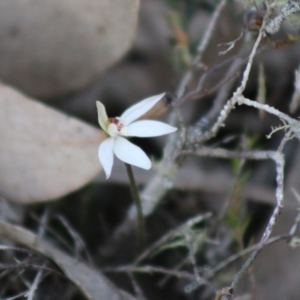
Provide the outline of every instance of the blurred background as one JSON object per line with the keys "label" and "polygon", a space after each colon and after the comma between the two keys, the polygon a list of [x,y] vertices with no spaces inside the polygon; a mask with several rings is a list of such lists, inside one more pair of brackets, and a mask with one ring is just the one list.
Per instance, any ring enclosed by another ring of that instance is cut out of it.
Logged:
{"label": "blurred background", "polygon": [[[15,223],[36,233],[45,228],[44,238],[66,251],[73,257],[87,261],[102,271],[120,288],[136,294],[135,282],[141,289],[145,299],[214,299],[216,291],[231,284],[232,279],[244,261],[245,256],[209,278],[203,285],[193,288],[193,280],[157,273],[106,272],[107,268],[133,264],[136,254],[136,230],[127,231],[125,236],[116,235],[124,225],[132,202],[124,166],[117,161],[111,179],[105,180],[96,152],[104,135],[93,127],[98,127],[95,101],[99,100],[105,104],[109,116],[118,116],[131,105],[151,95],[167,92],[164,110],[158,117],[166,122],[177,99],[178,84],[188,69],[195,68],[194,75],[184,94],[195,91],[200,80],[208,74],[201,91],[194,99],[187,100],[178,108],[183,122],[179,127],[193,129],[206,120],[211,124],[240,82],[244,64],[228,73],[234,61],[241,58],[245,63],[257,35],[266,7],[259,0],[256,6],[250,1],[228,1],[219,16],[210,41],[199,65],[193,67],[193,61],[214,12],[220,1],[210,0],[127,0],[105,1],[12,0],[0,2],[0,129],[0,174],[1,220]],[[240,161],[200,157],[187,159],[180,167],[174,185],[159,202],[154,212],[146,218],[147,236],[147,247],[194,216],[211,212],[213,217],[196,225],[191,234],[195,243],[195,258],[201,275],[230,256],[259,241],[275,205],[276,170],[272,161]],[[244,95],[250,99],[264,102],[298,119],[299,108],[289,108],[295,91],[295,71],[300,69],[299,12],[281,26],[280,31],[264,40],[258,51]],[[299,299],[300,256],[299,248],[293,249],[284,239],[265,248],[238,288],[234,299]],[[267,139],[272,127],[280,125],[280,120],[252,108],[242,107],[233,111],[216,137],[206,142],[204,146],[240,150],[277,150],[285,132],[279,132]],[[298,190],[300,174],[298,141],[294,138],[283,149],[286,158],[285,177],[285,207],[277,222],[273,236],[287,234],[294,221],[299,204],[293,190]],[[181,237],[171,235],[169,242],[161,245],[140,264],[193,273],[188,247]],[[49,272],[39,284],[33,299],[85,299],[68,278]],[[23,290],[26,280],[32,281],[35,271],[27,270],[21,275],[18,271],[7,272],[0,269],[0,299],[11,299]],[[166,137],[154,139],[133,139],[155,162],[162,158]],[[75,144],[88,137],[96,140],[89,149],[59,150],[62,142],[71,137]],[[134,169],[141,190],[157,171],[155,167],[149,172]],[[28,259],[28,255],[3,252],[0,257],[2,264],[13,264],[15,259],[22,261]],[[28,136],[42,146],[32,149],[17,139]],[[244,30],[244,35],[227,54],[219,55],[229,46],[221,45],[236,40]],[[37,264],[46,264],[53,270],[58,268],[39,255],[33,262]],[[279,14],[282,4],[275,2],[272,18]],[[216,106],[221,89],[227,90],[223,102]],[[42,114],[36,112],[36,103],[43,103]],[[52,109],[64,113],[64,117],[52,113]],[[14,97],[20,97],[20,102],[13,107]],[[74,126],[69,124],[69,118],[78,121]],[[63,187],[59,189],[55,180],[60,181]],[[49,148],[46,141],[56,144]]]}

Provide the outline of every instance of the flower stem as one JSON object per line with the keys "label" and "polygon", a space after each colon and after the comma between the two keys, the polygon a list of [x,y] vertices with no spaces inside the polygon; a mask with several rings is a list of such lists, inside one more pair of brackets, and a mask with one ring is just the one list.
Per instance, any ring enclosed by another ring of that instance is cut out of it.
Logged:
{"label": "flower stem", "polygon": [[138,236],[138,243],[139,251],[143,251],[145,244],[145,226],[143,214],[142,210],[142,206],[138,190],[134,176],[132,169],[132,165],[125,163],[127,173],[129,178],[131,191],[133,199],[134,199],[137,211],[137,216]]}

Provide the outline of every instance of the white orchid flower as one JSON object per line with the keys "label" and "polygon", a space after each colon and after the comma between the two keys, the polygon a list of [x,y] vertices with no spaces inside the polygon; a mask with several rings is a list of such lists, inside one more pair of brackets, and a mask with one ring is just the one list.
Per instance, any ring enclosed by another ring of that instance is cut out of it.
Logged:
{"label": "white orchid flower", "polygon": [[98,152],[99,159],[106,174],[106,180],[110,177],[114,159],[114,154],[121,160],[128,164],[130,164],[147,170],[151,168],[151,162],[142,149],[130,142],[125,137],[151,137],[163,135],[175,132],[178,129],[162,122],[150,120],[145,120],[135,121],[152,108],[153,106],[163,98],[164,94],[162,94],[153,96],[143,100],[127,109],[120,117],[108,118],[104,105],[99,101],[96,102],[98,114],[98,120],[101,127],[109,137],[101,143]]}

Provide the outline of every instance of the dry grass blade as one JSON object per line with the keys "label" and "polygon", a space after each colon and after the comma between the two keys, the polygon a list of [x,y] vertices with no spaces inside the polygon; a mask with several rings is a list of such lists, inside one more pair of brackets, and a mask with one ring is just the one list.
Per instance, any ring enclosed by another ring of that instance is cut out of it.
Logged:
{"label": "dry grass blade", "polygon": [[92,300],[108,299],[113,300],[134,300],[135,298],[124,292],[119,290],[100,273],[89,266],[71,257],[49,243],[41,239],[26,229],[0,221],[0,236],[14,242],[32,249],[44,255],[54,261],[62,270],[65,274],[81,291],[87,299]]}

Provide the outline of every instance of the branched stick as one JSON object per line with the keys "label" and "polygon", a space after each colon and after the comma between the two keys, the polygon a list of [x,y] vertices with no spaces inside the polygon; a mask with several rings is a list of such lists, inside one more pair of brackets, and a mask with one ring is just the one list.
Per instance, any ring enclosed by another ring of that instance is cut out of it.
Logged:
{"label": "branched stick", "polygon": [[282,154],[283,153],[275,152],[272,158],[275,161],[276,165],[277,176],[276,180],[277,184],[276,193],[276,197],[277,203],[269,222],[263,235],[259,246],[251,255],[241,269],[235,276],[231,285],[232,288],[234,289],[246,271],[247,271],[263,248],[265,243],[269,238],[276,223],[276,220],[279,215],[281,210],[283,206],[283,191],[284,169],[284,158]]}
{"label": "branched stick", "polygon": [[[261,242],[256,244],[251,246],[237,253],[232,255],[223,261],[218,264],[213,268],[209,270],[207,275],[204,278],[209,279],[216,275],[219,272],[230,264],[234,262],[244,256],[250,253],[260,247]],[[299,212],[296,217],[288,233],[270,238],[264,243],[265,246],[273,244],[278,242],[279,241],[284,240],[289,241],[295,234],[297,228],[298,228],[300,220],[300,212]]]}
{"label": "branched stick", "polygon": [[236,286],[242,277],[246,272],[252,264],[260,252],[263,248],[266,242],[269,238],[275,225],[278,216],[283,206],[283,192],[284,170],[284,158],[281,152],[275,151],[233,151],[222,149],[215,149],[207,148],[203,147],[203,148],[198,149],[196,153],[189,151],[182,151],[181,154],[184,155],[197,155],[209,157],[227,158],[239,158],[256,160],[260,160],[271,159],[275,162],[276,166],[276,171],[277,175],[276,180],[277,184],[276,193],[276,199],[277,203],[275,208],[264,233],[258,246],[245,263],[241,269],[234,277],[231,287],[234,290]]}
{"label": "branched stick", "polygon": [[[242,277],[252,264],[269,239],[279,214],[283,206],[284,157],[281,151],[288,137],[284,141],[278,151],[231,151],[223,149],[214,149],[203,147],[199,149],[186,150],[185,132],[181,131],[179,134],[170,136],[167,143],[164,154],[164,158],[157,166],[158,172],[146,186],[141,195],[143,206],[143,211],[145,215],[149,215],[166,192],[173,187],[175,178],[179,167],[179,157],[189,155],[198,155],[210,157],[227,158],[236,158],[260,160],[270,159],[274,161],[276,166],[276,180],[277,184],[276,191],[276,206],[265,230],[260,242],[240,270],[234,277],[230,288],[233,291]],[[245,89],[247,84],[255,55],[257,54],[258,48],[265,33],[265,20],[252,49],[242,77],[241,83],[237,88],[233,95],[222,108],[215,122],[208,130],[204,131],[201,137],[201,144],[209,140],[217,134],[231,112],[237,104],[250,106],[267,112],[276,116],[287,123],[294,134],[298,134],[300,126],[298,121],[281,112],[273,107],[247,99],[242,95]],[[193,75],[193,69],[190,69],[183,77],[179,85],[177,92],[177,99],[184,98],[183,95]],[[176,112],[173,111],[170,118],[170,123],[176,123]],[[129,215],[132,220],[135,212],[131,210]],[[200,52],[199,56],[201,60],[203,48]],[[269,10],[266,15],[266,19],[269,13]],[[218,104],[223,103],[219,100]]]}
{"label": "branched stick", "polygon": [[277,109],[266,104],[260,103],[259,102],[248,99],[243,96],[238,96],[236,100],[239,105],[243,105],[242,104],[259,109],[268,112],[268,113],[276,116],[281,119],[286,121],[287,123],[291,125],[295,125],[299,124],[299,121],[296,120],[284,113],[278,110]]}
{"label": "branched stick", "polygon": [[261,41],[263,33],[262,27],[257,38],[250,55],[248,62],[244,71],[241,85],[237,88],[233,95],[233,96],[226,104],[221,111],[219,116],[216,122],[209,131],[205,132],[203,136],[203,140],[208,140],[214,137],[222,126],[232,110],[234,109],[236,104],[241,96],[246,86],[247,80],[248,82],[250,72],[253,62],[254,57],[257,51],[257,49]]}

